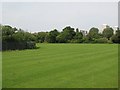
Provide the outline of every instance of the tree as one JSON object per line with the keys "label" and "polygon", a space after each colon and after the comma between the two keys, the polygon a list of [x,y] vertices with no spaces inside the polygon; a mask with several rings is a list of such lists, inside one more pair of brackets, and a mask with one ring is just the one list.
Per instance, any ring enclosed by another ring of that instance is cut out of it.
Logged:
{"label": "tree", "polygon": [[38,32],[37,36],[36,34],[37,40],[37,42],[43,43],[45,40],[45,38],[47,34],[46,32]]}
{"label": "tree", "polygon": [[65,37],[66,36],[62,33],[60,34],[56,37],[56,39],[58,43],[65,43],[66,42]]}
{"label": "tree", "polygon": [[2,40],[5,41],[9,41],[9,42],[13,40],[13,37],[12,37],[16,30],[17,29],[15,29],[8,25],[4,25],[6,26],[2,26]]}
{"label": "tree", "polygon": [[112,37],[113,33],[114,30],[109,26],[106,26],[106,27],[103,31],[103,36],[107,38],[109,41],[111,37]]}
{"label": "tree", "polygon": [[72,28],[69,26],[68,26],[64,28],[63,31],[63,32],[65,36],[66,40],[70,40],[74,38],[72,37],[74,37],[76,33],[75,34],[74,28]]}
{"label": "tree", "polygon": [[83,39],[84,43],[91,43],[93,41],[90,35],[88,33]]}
{"label": "tree", "polygon": [[57,42],[56,38],[59,33],[56,29],[55,29],[51,31],[47,34],[46,39],[46,41],[50,43],[56,43]]}
{"label": "tree", "polygon": [[115,34],[116,35],[113,35],[111,39],[113,43],[120,43],[120,29],[118,27]]}
{"label": "tree", "polygon": [[2,35],[9,35],[7,36],[12,35],[15,33],[15,28],[14,30],[11,26],[5,25],[7,26],[2,26]]}
{"label": "tree", "polygon": [[36,41],[36,37],[30,33],[29,32],[25,32],[20,30],[18,31],[14,34],[13,35],[14,40],[19,42],[28,41]]}
{"label": "tree", "polygon": [[56,38],[58,34],[59,36],[59,32],[55,29],[49,32],[49,36],[50,40],[49,38],[50,41],[48,42],[53,43],[57,42]]}
{"label": "tree", "polygon": [[3,45],[2,49],[5,50],[9,50],[24,49],[30,49],[35,48],[35,42],[34,42],[36,39],[34,35],[28,32],[25,32],[21,29],[18,30],[17,28],[11,28],[13,27],[6,25],[8,26],[2,26],[2,47]]}
{"label": "tree", "polygon": [[96,39],[96,43],[108,43],[108,42],[107,38],[98,38],[100,39]]}
{"label": "tree", "polygon": [[76,32],[75,36],[74,36],[72,41],[70,42],[73,42],[76,43],[74,42],[78,43],[82,42],[83,37],[83,33],[81,31],[80,33],[78,28],[77,27]]}
{"label": "tree", "polygon": [[[0,44],[2,43],[2,25],[0,23]],[[1,50],[2,52],[2,45],[0,45],[0,52]]]}
{"label": "tree", "polygon": [[91,28],[89,32],[89,36],[93,39],[97,39],[99,36],[99,32],[98,34],[99,30],[99,29],[94,27],[92,28]]}
{"label": "tree", "polygon": [[0,42],[2,42],[2,25],[0,23]]}
{"label": "tree", "polygon": [[80,32],[76,32],[76,36],[75,34],[74,39],[75,39],[79,40],[83,38],[83,34]]}
{"label": "tree", "polygon": [[61,35],[57,37],[60,37],[61,39],[65,39],[61,41],[68,42],[70,40],[72,40],[76,33],[75,34],[74,28],[71,28],[70,26],[66,26],[68,27],[65,27],[61,33]]}

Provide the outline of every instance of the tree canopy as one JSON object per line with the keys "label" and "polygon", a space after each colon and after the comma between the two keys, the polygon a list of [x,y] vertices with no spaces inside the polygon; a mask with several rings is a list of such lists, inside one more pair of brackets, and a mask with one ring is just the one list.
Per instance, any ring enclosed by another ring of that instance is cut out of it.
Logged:
{"label": "tree canopy", "polygon": [[[114,34],[114,29],[112,27],[108,26],[106,26],[106,29],[105,27],[101,33],[100,33],[98,28],[94,27],[91,28],[87,34],[85,32],[87,31],[82,32],[84,31],[80,30],[77,28],[76,29],[70,26],[65,26],[67,27],[63,28],[61,32],[56,29],[54,29],[49,32],[34,32],[36,33],[25,32],[25,31],[21,29],[17,29],[16,27],[12,27],[8,25],[0,25],[1,30],[0,31],[2,31],[2,35],[3,49],[11,49],[10,47],[8,48],[8,46],[11,46],[13,50],[14,49],[22,49],[33,48],[35,47],[35,43],[45,43],[43,42],[52,43],[120,43],[120,30],[118,27],[117,29],[115,33]],[[17,47],[16,48],[12,47],[12,45]]]}
{"label": "tree canopy", "polygon": [[111,26],[106,26],[106,27],[103,31],[103,36],[107,38],[108,40],[112,37],[114,29],[113,31],[113,28],[109,27]]}
{"label": "tree canopy", "polygon": [[2,49],[5,50],[9,50],[24,49],[29,49],[37,47],[35,45],[35,43],[36,37],[32,34],[28,32],[25,32],[25,31],[21,29],[13,28],[12,27],[7,25],[8,26],[1,26],[2,34]]}

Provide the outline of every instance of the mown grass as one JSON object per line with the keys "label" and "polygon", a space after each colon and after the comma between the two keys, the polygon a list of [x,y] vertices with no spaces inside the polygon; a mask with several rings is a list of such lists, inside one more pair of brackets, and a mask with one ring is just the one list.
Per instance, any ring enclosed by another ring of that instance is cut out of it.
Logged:
{"label": "mown grass", "polygon": [[3,88],[117,88],[118,86],[118,45],[116,44],[39,44],[37,45],[41,48],[32,50],[11,51],[7,51],[3,52]]}
{"label": "mown grass", "polygon": [[2,89],[2,52],[0,52],[0,89]]}

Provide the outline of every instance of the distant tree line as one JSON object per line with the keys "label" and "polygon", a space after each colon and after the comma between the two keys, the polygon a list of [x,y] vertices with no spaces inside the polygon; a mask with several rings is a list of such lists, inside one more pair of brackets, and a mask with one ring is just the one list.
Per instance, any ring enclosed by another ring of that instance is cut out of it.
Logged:
{"label": "distant tree line", "polygon": [[50,43],[120,43],[120,30],[118,27],[115,33],[114,32],[113,28],[107,25],[106,28],[103,29],[101,33],[100,33],[98,28],[92,27],[87,34],[86,31],[79,30],[78,28],[76,29],[72,28],[69,26],[65,27],[60,33],[59,31],[55,29],[49,32],[40,32],[32,34],[36,37],[36,42],[41,43],[47,42]]}
{"label": "distant tree line", "polygon": [[79,30],[77,27],[76,29],[69,26],[65,27],[60,33],[57,29],[52,30],[49,32],[41,32],[33,33],[25,32],[25,31],[21,29],[17,29],[17,28],[6,25],[0,25],[0,27],[2,31],[2,49],[4,50],[8,50],[25,49],[31,49],[36,47],[36,43],[120,43],[120,30],[118,27],[115,33],[114,32],[113,28],[107,25],[106,28],[103,29],[101,33],[100,33],[98,28],[92,27],[87,34],[86,31]]}

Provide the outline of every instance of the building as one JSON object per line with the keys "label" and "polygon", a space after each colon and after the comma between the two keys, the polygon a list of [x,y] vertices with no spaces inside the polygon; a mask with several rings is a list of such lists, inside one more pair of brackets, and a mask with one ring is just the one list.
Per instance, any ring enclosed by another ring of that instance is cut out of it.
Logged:
{"label": "building", "polygon": [[89,33],[88,32],[84,30],[80,30],[80,31],[83,35],[84,36],[85,36]]}

